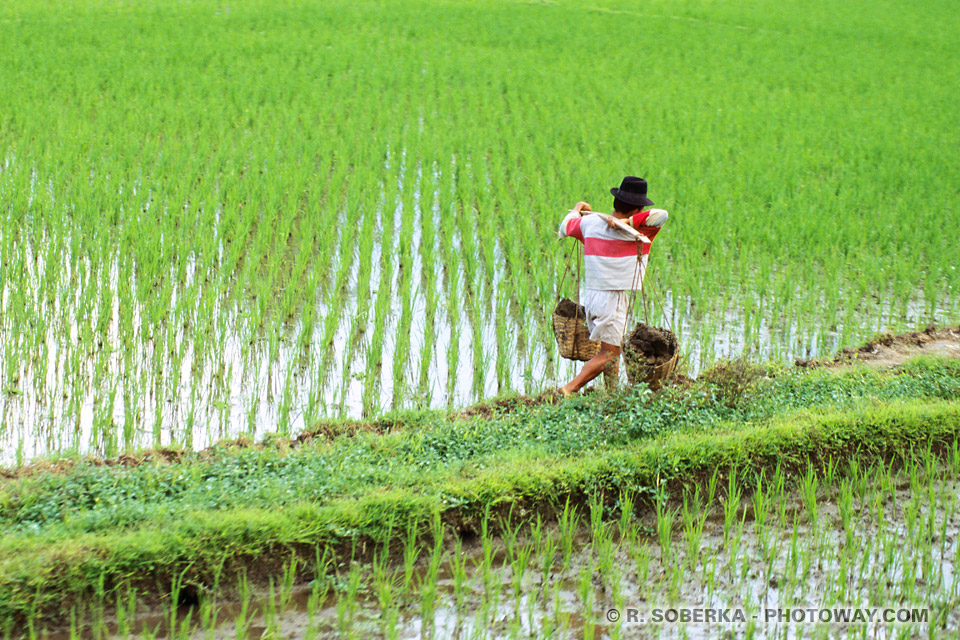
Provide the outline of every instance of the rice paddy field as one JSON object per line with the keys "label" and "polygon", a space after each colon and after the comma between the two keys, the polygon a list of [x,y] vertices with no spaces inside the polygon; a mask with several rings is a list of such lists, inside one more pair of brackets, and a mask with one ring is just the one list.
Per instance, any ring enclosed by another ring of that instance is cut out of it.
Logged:
{"label": "rice paddy field", "polygon": [[877,333],[957,320],[960,141],[959,13],[951,2],[712,2],[696,1],[392,2],[11,0],[0,5],[0,395],[0,463],[13,466],[45,454],[88,453],[108,456],[151,445],[199,448],[226,437],[296,434],[324,419],[373,418],[393,410],[463,407],[497,394],[535,394],[567,380],[575,369],[558,357],[549,319],[558,294],[574,295],[573,277],[558,289],[573,246],[556,241],[557,222],[578,199],[609,212],[609,189],[628,173],[648,178],[651,198],[672,215],[653,248],[646,300],[647,315],[677,332],[690,375],[724,357],[789,360],[824,355]]}
{"label": "rice paddy field", "polygon": [[[953,2],[710,0],[391,0],[5,0],[0,15],[0,639],[213,638],[956,638],[960,632],[960,357],[960,153],[960,10]],[[626,384],[564,400],[549,394],[579,369],[558,354],[550,317],[559,297],[577,297],[577,244],[557,239],[558,222],[580,199],[607,213],[623,176],[642,176],[669,220],[654,242],[643,292],[632,313],[679,337],[682,375],[660,390]],[[676,607],[737,609],[749,615],[771,608],[891,608],[910,617],[895,624],[802,622],[717,625],[632,623],[627,612]]]}

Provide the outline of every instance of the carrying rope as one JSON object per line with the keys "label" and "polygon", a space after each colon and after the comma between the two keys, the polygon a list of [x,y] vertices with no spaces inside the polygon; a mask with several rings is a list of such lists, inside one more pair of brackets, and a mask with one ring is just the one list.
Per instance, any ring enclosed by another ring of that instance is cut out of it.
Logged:
{"label": "carrying rope", "polygon": [[[646,295],[645,296],[648,265],[643,265],[642,240],[636,238],[637,257],[634,274],[632,281],[634,285],[632,291],[629,309],[631,316],[635,315],[636,306],[637,290],[636,286],[639,278],[639,287],[642,305],[643,319],[645,324],[650,325],[650,319]],[[669,326],[669,320],[666,315],[664,305],[660,303],[661,320],[665,326]],[[651,290],[651,306],[657,307],[659,301],[655,290]],[[622,345],[626,337],[628,323],[625,323],[623,336],[621,342]]]}
{"label": "carrying rope", "polygon": [[[647,313],[647,307],[643,283],[646,273],[646,268],[641,273],[642,259],[642,242],[638,237],[636,240],[637,258],[634,273],[632,280],[633,287],[631,293],[631,297],[628,309],[630,313],[629,317],[633,317],[636,307],[637,285],[639,277],[640,290],[643,307],[644,322],[649,324],[649,317]],[[621,349],[626,338],[628,323],[625,321],[621,343]]]}

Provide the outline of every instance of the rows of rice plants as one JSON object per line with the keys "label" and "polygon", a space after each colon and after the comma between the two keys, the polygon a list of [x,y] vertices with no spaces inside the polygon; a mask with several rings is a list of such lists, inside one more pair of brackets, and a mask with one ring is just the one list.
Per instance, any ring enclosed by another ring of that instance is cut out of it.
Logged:
{"label": "rows of rice plants", "polygon": [[[618,2],[497,3],[402,0],[385,9],[377,3],[149,2],[132,7],[88,0],[60,4],[15,0],[0,6],[0,82],[5,88],[0,130],[0,462],[13,464],[45,453],[88,451],[109,455],[138,446],[197,446],[238,434],[293,433],[323,417],[373,417],[394,408],[461,406],[494,394],[549,389],[572,372],[557,356],[548,320],[570,252],[553,239],[558,219],[579,198],[609,210],[607,190],[628,172],[649,178],[652,198],[672,215],[654,250],[649,283],[660,294],[653,313],[679,333],[692,372],[723,355],[789,358],[822,354],[880,331],[958,319],[956,242],[949,232],[960,214],[955,186],[958,132],[956,14],[931,3],[904,19],[894,3],[840,11],[828,3],[788,3],[770,13],[760,0],[731,7],[659,0],[640,8]],[[671,45],[653,47],[635,31],[639,24],[654,40]]]}
{"label": "rows of rice plants", "polygon": [[[612,506],[595,495],[583,509],[567,503],[554,518],[532,520],[510,513],[481,517],[475,539],[467,540],[447,528],[439,514],[424,526],[426,542],[413,526],[373,549],[369,561],[337,564],[328,553],[317,551],[315,569],[321,577],[304,586],[295,556],[265,591],[255,593],[241,575],[238,600],[220,601],[216,585],[187,606],[178,595],[185,586],[174,583],[165,613],[146,607],[129,585],[73,607],[70,637],[238,637],[398,637],[679,638],[697,634],[729,633],[739,637],[900,638],[955,633],[960,623],[956,606],[960,593],[960,504],[957,497],[960,451],[956,445],[942,456],[929,449],[912,452],[892,463],[835,462],[788,476],[780,466],[759,475],[724,470],[678,496],[656,495],[652,513],[639,511],[636,498],[621,494]],[[682,622],[667,617],[685,607],[731,612],[727,623]],[[863,611],[864,621],[837,622],[835,611]],[[917,618],[892,622],[879,618],[883,609]],[[36,635],[44,625],[33,619],[27,625]],[[819,618],[821,609],[831,613],[829,623]],[[804,612],[802,622],[788,612]],[[642,622],[627,617],[630,608]]]}

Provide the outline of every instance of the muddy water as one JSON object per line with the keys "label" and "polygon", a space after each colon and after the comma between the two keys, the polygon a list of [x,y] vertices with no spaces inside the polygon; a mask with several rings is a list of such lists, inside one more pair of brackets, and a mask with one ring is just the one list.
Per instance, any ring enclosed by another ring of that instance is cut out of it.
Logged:
{"label": "muddy water", "polygon": [[[539,542],[524,533],[512,545],[494,537],[486,551],[478,538],[462,544],[461,557],[465,569],[460,580],[452,566],[453,549],[448,544],[435,579],[430,576],[427,548],[414,568],[411,593],[398,596],[404,568],[392,567],[395,599],[385,610],[379,602],[377,581],[364,573],[353,599],[347,596],[349,576],[341,576],[340,594],[321,598],[307,587],[292,590],[284,607],[266,607],[263,599],[255,607],[228,606],[220,609],[219,624],[196,630],[194,638],[530,638],[694,638],[919,637],[960,631],[960,574],[956,573],[960,562],[960,484],[953,480],[911,485],[906,480],[877,491],[867,486],[862,498],[854,493],[846,525],[836,492],[830,497],[818,496],[815,513],[798,492],[757,512],[749,495],[726,527],[722,504],[702,513],[702,534],[695,536],[696,517],[684,523],[681,504],[669,507],[678,511],[668,549],[659,546],[655,515],[633,522],[621,533],[615,524],[604,524],[600,536],[585,517],[575,529],[555,524],[545,527]],[[869,610],[876,608],[927,611],[927,622],[885,624],[878,621],[861,624],[791,620],[790,615],[818,616],[808,610]],[[729,622],[701,623],[668,620],[685,609],[729,616]],[[141,618],[142,628],[164,630],[168,617]],[[568,548],[563,544],[562,530],[574,532]],[[425,603],[433,612],[423,616]]]}

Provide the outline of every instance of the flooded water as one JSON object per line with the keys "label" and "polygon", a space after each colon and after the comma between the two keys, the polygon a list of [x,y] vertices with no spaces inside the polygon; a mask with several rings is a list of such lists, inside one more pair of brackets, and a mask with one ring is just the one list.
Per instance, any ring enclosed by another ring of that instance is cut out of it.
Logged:
{"label": "flooded water", "polygon": [[[440,303],[429,316],[419,276],[414,278],[412,300],[391,296],[384,321],[382,354],[371,364],[370,336],[375,332],[374,319],[356,316],[358,282],[351,276],[346,308],[330,308],[321,301],[307,351],[297,341],[304,328],[299,321],[274,340],[248,346],[244,317],[228,311],[217,321],[213,352],[197,353],[197,344],[186,329],[175,334],[167,346],[136,340],[132,354],[116,346],[88,355],[78,327],[51,321],[38,344],[24,347],[18,362],[4,372],[0,400],[0,465],[10,465],[52,452],[111,453],[123,448],[178,445],[198,449],[222,439],[247,435],[256,439],[269,432],[296,434],[322,418],[374,418],[391,409],[417,407],[462,407],[505,392],[533,394],[562,384],[574,376],[580,365],[561,359],[543,318],[527,315],[522,321],[508,311],[510,291],[501,291],[498,279],[483,296],[491,301],[475,325],[460,309],[454,325],[448,305]],[[830,354],[841,346],[842,328],[805,333],[796,322],[789,327],[771,326],[763,317],[747,329],[739,310],[729,310],[705,333],[703,320],[684,310],[690,304],[673,300],[669,290],[664,292],[663,314],[679,337],[688,375],[693,376],[716,359],[741,357],[787,361]],[[110,344],[123,344],[118,297],[114,296],[107,320]],[[922,306],[912,305],[907,324],[922,322]],[[142,311],[133,308],[129,314],[136,334]],[[336,327],[327,349],[323,347],[329,322]],[[375,308],[379,291],[372,290],[368,308]],[[877,313],[895,324],[889,309]],[[55,305],[49,316],[63,318]],[[371,282],[379,281],[376,266]]]}
{"label": "flooded water", "polygon": [[[81,253],[50,253],[46,241],[1,239],[19,279],[6,279],[0,298],[0,465],[15,465],[43,455],[61,453],[115,455],[128,448],[173,446],[200,449],[220,440],[247,436],[258,440],[269,432],[294,435],[325,418],[374,419],[394,409],[463,407],[502,393],[535,394],[570,380],[580,365],[559,358],[550,325],[555,283],[526,300],[518,293],[517,274],[507,271],[503,242],[497,235],[472,240],[492,259],[469,255],[458,224],[451,227],[440,206],[444,181],[438,167],[407,166],[403,153],[387,159],[387,169],[396,171],[398,193],[413,183],[410,198],[399,197],[394,211],[376,211],[391,239],[403,238],[404,223],[411,225],[410,244],[383,255],[386,237],[378,233],[368,256],[344,224],[339,226],[328,273],[343,275],[343,291],[323,281],[314,295],[315,313],[260,327],[257,313],[220,292],[208,298],[194,254],[169,267],[170,288],[146,305],[130,294],[142,286],[122,248],[95,259]],[[741,357],[787,361],[830,354],[853,335],[866,335],[888,327],[950,321],[956,310],[927,308],[920,293],[906,309],[878,303],[859,309],[855,327],[778,318],[759,297],[737,296],[705,311],[704,300],[677,299],[654,260],[648,280],[648,311],[635,310],[638,318],[669,326],[679,336],[685,372],[693,376],[717,359]],[[434,194],[420,193],[425,171],[433,173]],[[224,245],[218,230],[219,208],[212,231],[222,260]],[[31,192],[44,193],[43,181],[34,174]],[[439,259],[449,251],[460,252],[455,260]],[[479,265],[473,276],[467,273],[470,259]],[[424,265],[424,255],[438,258]],[[147,210],[153,200],[146,189]]]}

